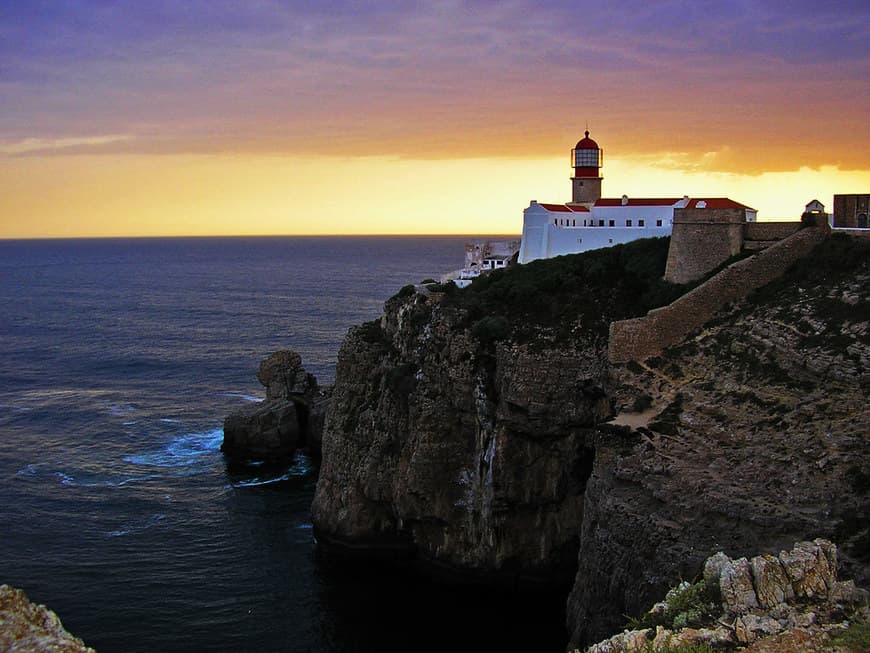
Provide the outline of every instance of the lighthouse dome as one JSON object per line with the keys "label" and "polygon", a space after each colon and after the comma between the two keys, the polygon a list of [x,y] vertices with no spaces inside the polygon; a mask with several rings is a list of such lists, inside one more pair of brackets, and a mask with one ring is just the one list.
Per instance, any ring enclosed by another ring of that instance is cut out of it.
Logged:
{"label": "lighthouse dome", "polygon": [[584,138],[582,139],[576,144],[575,149],[600,149],[597,143],[589,137],[589,131],[586,129]]}

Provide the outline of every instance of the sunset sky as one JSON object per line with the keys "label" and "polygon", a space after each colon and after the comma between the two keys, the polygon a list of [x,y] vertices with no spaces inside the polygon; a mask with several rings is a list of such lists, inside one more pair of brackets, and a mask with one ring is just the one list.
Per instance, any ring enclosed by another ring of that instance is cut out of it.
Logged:
{"label": "sunset sky", "polygon": [[728,196],[757,208],[760,219],[796,217],[813,197],[830,206],[833,193],[870,192],[870,2],[800,1],[474,2],[283,2],[276,0],[0,1],[0,238],[150,235],[432,233],[520,233],[523,210],[531,200],[562,202],[570,199],[569,151],[587,127],[604,150],[605,196]]}

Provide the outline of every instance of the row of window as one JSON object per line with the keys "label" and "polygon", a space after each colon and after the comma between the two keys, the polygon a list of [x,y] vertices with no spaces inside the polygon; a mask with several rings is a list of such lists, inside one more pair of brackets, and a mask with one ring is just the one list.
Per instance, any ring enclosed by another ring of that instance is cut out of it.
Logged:
{"label": "row of window", "polygon": [[[576,219],[558,218],[554,218],[552,224],[560,226],[570,226],[574,227],[578,226]],[[589,219],[584,219],[582,226],[594,226],[605,227],[605,220],[601,219],[597,220],[597,225],[595,220]],[[624,226],[629,227],[635,226],[632,219],[626,219]],[[637,219],[637,227],[645,227],[645,219]],[[616,220],[609,219],[607,226],[611,227],[615,227]],[[662,227],[663,223],[662,219],[657,219],[655,226]]]}

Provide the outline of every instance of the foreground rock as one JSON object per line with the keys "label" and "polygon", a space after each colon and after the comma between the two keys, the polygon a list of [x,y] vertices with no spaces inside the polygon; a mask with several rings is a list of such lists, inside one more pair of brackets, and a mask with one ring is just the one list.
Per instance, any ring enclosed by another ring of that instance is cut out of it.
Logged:
{"label": "foreground rock", "polygon": [[273,353],[261,363],[258,372],[258,379],[266,389],[266,400],[241,409],[228,416],[224,422],[224,438],[221,449],[227,457],[237,460],[262,460],[275,462],[289,459],[299,447],[305,446],[310,447],[315,455],[319,455],[322,428],[329,395],[318,387],[315,377],[304,370],[299,353],[288,350]]}
{"label": "foreground rock", "polygon": [[830,541],[818,539],[812,542],[799,542],[789,551],[735,560],[720,552],[705,561],[703,579],[694,585],[685,582],[670,591],[664,601],[656,604],[640,621],[641,628],[625,631],[590,647],[587,653],[650,653],[690,646],[706,645],[716,649],[747,647],[746,651],[835,651],[836,638],[847,631],[854,622],[866,623],[870,615],[867,592],[856,588],[853,581],[837,581],[837,549]]}
{"label": "foreground rock", "polygon": [[4,584],[0,586],[0,651],[11,653],[94,653],[94,649],[87,647],[81,639],[75,637],[66,631],[57,615],[43,605],[37,605],[30,602],[24,592]]}

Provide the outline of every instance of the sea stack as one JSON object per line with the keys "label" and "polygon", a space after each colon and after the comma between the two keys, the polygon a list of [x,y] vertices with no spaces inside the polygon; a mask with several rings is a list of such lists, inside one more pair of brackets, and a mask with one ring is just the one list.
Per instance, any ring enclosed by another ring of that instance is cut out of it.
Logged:
{"label": "sea stack", "polygon": [[224,422],[224,438],[221,449],[228,458],[235,460],[261,460],[277,462],[291,457],[299,447],[306,445],[315,447],[314,454],[319,452],[320,434],[315,432],[322,428],[322,414],[329,396],[321,391],[314,376],[303,369],[301,355],[291,350],[282,350],[273,353],[261,362],[257,377],[266,390],[266,399],[229,415]]}

